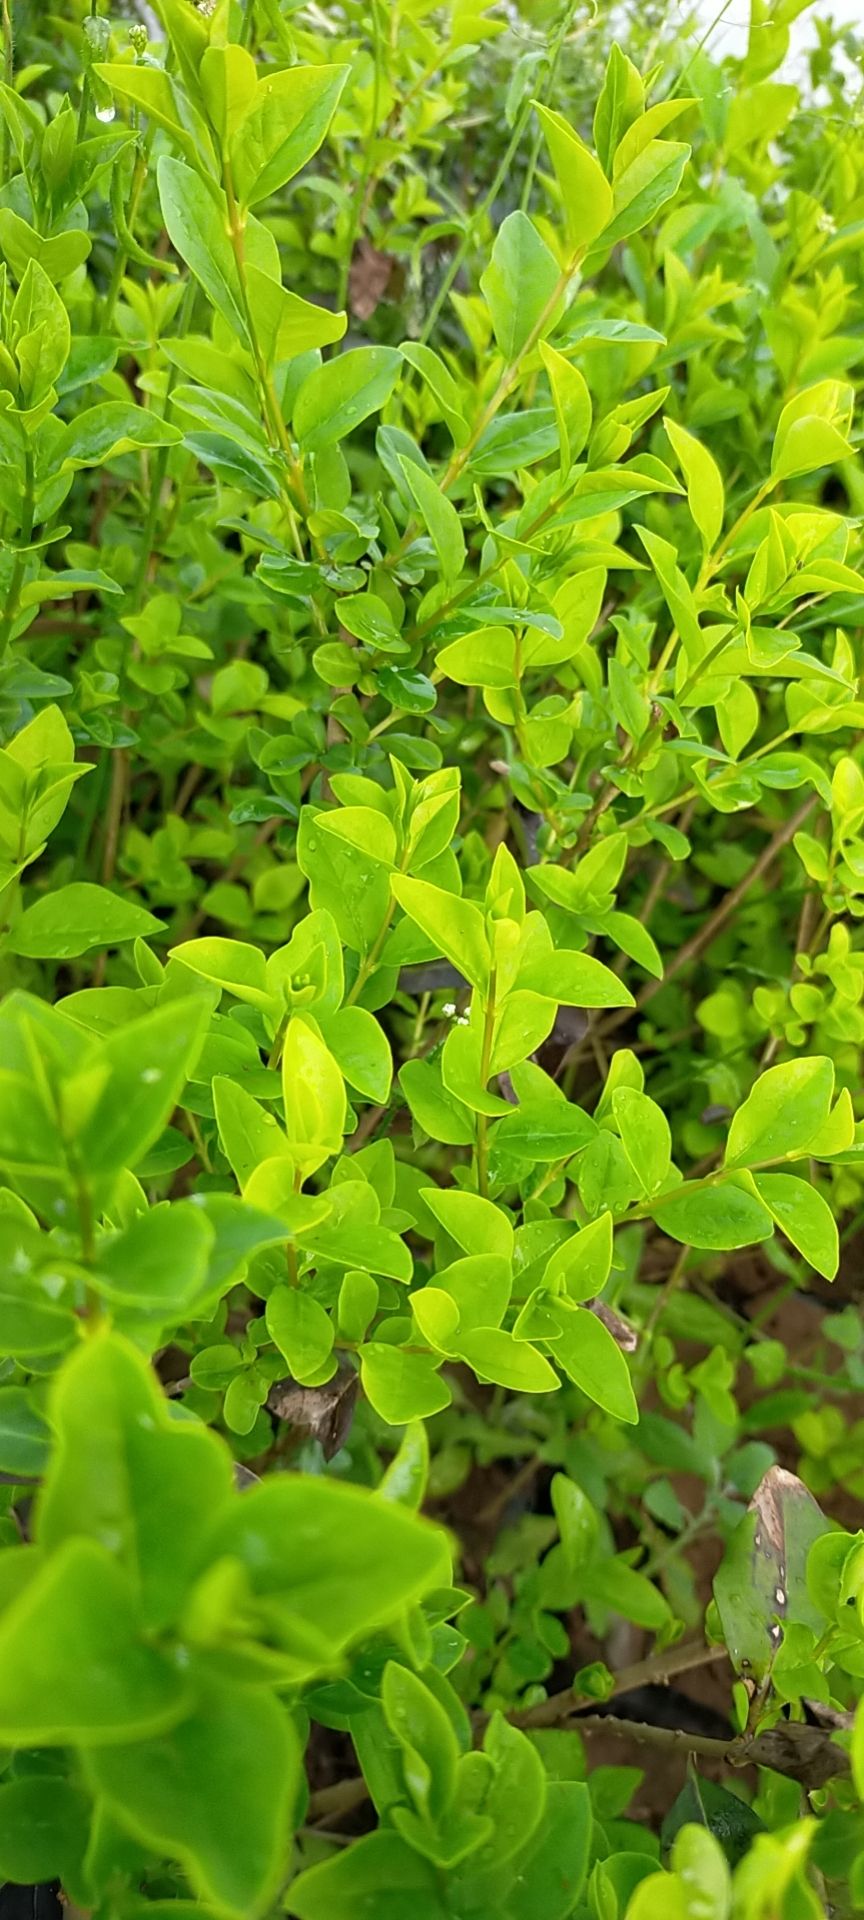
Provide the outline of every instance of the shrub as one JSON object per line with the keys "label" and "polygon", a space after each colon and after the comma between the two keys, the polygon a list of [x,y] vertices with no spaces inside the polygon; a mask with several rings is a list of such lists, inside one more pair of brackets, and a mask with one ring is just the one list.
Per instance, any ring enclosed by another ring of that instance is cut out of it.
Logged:
{"label": "shrub", "polygon": [[864,1886],[864,1633],[862,1324],[839,1245],[861,1247],[864,817],[859,685],[862,502],[854,382],[863,358],[864,137],[848,83],[862,48],[822,19],[807,70],[784,77],[797,0],[754,0],[747,52],[723,59],[647,5],[612,30],[574,1],[495,7],[165,0],[120,17],[74,0],[57,19],[6,0],[0,144],[0,630],[0,1246],[0,1873],[15,1884],[51,1883],[98,1920],[289,1913],[296,1920],[801,1919],[860,1908]]}

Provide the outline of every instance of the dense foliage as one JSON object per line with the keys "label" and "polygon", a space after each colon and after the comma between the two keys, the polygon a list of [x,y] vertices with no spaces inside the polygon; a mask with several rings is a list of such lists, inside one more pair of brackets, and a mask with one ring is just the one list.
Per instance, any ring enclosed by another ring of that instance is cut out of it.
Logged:
{"label": "dense foliage", "polygon": [[864,763],[859,692],[863,486],[854,383],[864,362],[862,46],[823,20],[790,78],[788,41],[803,0],[754,0],[745,56],[714,57],[712,36],[648,3],[615,16],[574,0],[392,0],[220,0],[120,7],[2,0],[5,61],[0,103],[0,1877],[49,1884],[95,1920],[288,1915],[305,1920],[807,1920],[864,1906],[864,1532],[864,1324],[855,1301],[864,1214]]}

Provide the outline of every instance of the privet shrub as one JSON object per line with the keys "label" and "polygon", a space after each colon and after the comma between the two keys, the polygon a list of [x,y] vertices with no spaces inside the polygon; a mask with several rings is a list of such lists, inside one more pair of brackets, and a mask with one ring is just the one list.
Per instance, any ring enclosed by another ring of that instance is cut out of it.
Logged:
{"label": "privet shrub", "polygon": [[864,159],[854,41],[820,21],[808,70],[782,67],[801,0],[754,0],[747,54],[724,60],[648,6],[611,25],[582,6],[262,1],[115,10],[72,0],[55,16],[6,0],[1,130],[0,1004],[0,1873],[13,1883],[50,1882],[93,1920],[288,1914],[299,1920],[807,1920],[864,1904],[864,1606],[862,1321],[852,1299],[864,1197],[861,1091],[864,782],[859,687],[863,489],[853,382],[864,360]]}

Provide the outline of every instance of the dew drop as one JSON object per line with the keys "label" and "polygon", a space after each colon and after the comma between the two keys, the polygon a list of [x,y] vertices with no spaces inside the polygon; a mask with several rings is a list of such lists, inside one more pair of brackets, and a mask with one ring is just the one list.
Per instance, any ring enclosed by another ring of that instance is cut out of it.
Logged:
{"label": "dew drop", "polygon": [[95,111],[95,118],[104,124],[109,124],[114,121],[116,114],[116,110],[113,104],[97,108]]}

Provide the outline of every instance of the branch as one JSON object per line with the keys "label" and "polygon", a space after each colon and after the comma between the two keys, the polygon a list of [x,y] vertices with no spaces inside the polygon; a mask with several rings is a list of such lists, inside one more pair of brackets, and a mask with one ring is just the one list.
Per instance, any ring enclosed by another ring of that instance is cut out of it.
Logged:
{"label": "branch", "polygon": [[751,888],[769,869],[777,855],[801,828],[817,803],[812,795],[775,833],[753,865],[728,893],[698,931],[681,948],[665,970],[662,979],[648,981],[637,997],[637,1008],[641,1009],[663,987],[701,953],[735,912]]}
{"label": "branch", "polygon": [[[613,1676],[613,1686],[609,1699],[645,1685],[664,1684],[677,1675],[694,1670],[728,1657],[725,1646],[705,1647],[694,1643],[684,1647],[673,1648],[633,1664]],[[587,1701],[591,1696],[576,1694],[571,1688],[554,1695],[532,1708],[506,1716],[520,1728],[548,1727],[572,1718],[582,1700]]]}

